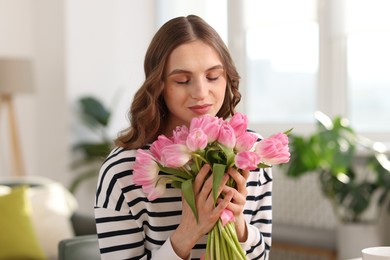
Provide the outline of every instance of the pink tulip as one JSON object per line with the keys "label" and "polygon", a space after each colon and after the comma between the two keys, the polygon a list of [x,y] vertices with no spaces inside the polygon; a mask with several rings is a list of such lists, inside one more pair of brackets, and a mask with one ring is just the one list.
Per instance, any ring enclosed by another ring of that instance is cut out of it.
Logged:
{"label": "pink tulip", "polygon": [[156,178],[157,177],[159,172],[159,168],[157,164],[154,160],[154,158],[147,150],[139,149],[138,149],[136,153],[136,159],[133,168],[133,179],[135,184],[138,185],[142,185],[151,183],[155,182]]}
{"label": "pink tulip", "polygon": [[163,181],[159,181],[156,183],[145,185],[142,186],[142,190],[148,195],[147,197],[149,201],[152,201],[162,196],[166,190],[166,183]]}
{"label": "pink tulip", "polygon": [[236,135],[236,138],[245,132],[246,132],[248,125],[248,121],[247,116],[241,113],[237,112],[231,118],[229,122],[229,123],[232,127],[233,128]]}
{"label": "pink tulip", "polygon": [[187,145],[179,144],[172,144],[163,148],[161,156],[161,162],[163,166],[168,167],[176,168],[184,166],[191,158],[191,151],[185,146]]}
{"label": "pink tulip", "polygon": [[234,130],[229,123],[225,122],[221,125],[221,127],[219,132],[218,141],[218,142],[227,147],[233,149],[235,146],[236,142],[236,138]]}
{"label": "pink tulip", "polygon": [[208,142],[211,143],[218,139],[221,123],[221,121],[219,120],[215,120],[213,121],[212,121],[208,124],[204,126],[203,130],[207,136],[208,138]]}
{"label": "pink tulip", "polygon": [[249,151],[242,151],[244,152],[239,152],[235,157],[235,164],[239,169],[246,170],[254,170],[258,168],[258,164],[260,163],[260,157],[257,153]]}
{"label": "pink tulip", "polygon": [[257,135],[251,132],[244,132],[244,133],[237,137],[236,142],[235,149],[237,152],[244,151],[248,151],[252,149],[255,143],[258,138]]}
{"label": "pink tulip", "polygon": [[150,150],[152,154],[157,160],[159,162],[161,162],[161,154],[164,147],[168,145],[173,144],[173,141],[165,136],[166,135],[160,135],[157,140],[153,142],[150,148]]}
{"label": "pink tulip", "polygon": [[189,133],[189,132],[188,128],[184,125],[180,127],[178,126],[173,132],[173,142],[179,144],[185,144],[186,142],[187,137]]}
{"label": "pink tulip", "polygon": [[190,150],[194,152],[198,150],[202,150],[206,147],[208,143],[208,139],[206,134],[204,133],[202,129],[198,128],[194,129],[189,133],[189,134],[186,141],[186,144],[189,149]]}
{"label": "pink tulip", "polygon": [[277,133],[271,136],[271,137],[276,139],[281,140],[279,141],[283,144],[281,145],[288,146],[289,142],[288,136],[286,134],[282,133]]}
{"label": "pink tulip", "polygon": [[210,115],[206,114],[206,115],[197,118],[193,118],[190,124],[190,133],[193,129],[200,128],[201,128],[206,135],[207,135],[209,143],[214,142],[218,138],[221,121],[218,117],[214,117]]}
{"label": "pink tulip", "polygon": [[164,192],[166,187],[165,183],[158,183],[159,175],[159,168],[153,156],[147,150],[138,149],[136,155],[136,160],[133,167],[133,181],[135,185],[142,186],[143,191],[148,194],[148,199],[153,200],[161,196]]}
{"label": "pink tulip", "polygon": [[215,117],[208,114],[206,114],[204,115],[199,117],[195,117],[191,120],[190,127],[190,131],[196,128],[201,128],[203,129],[205,125],[211,124],[216,121],[218,121],[218,117]]}
{"label": "pink tulip", "polygon": [[282,133],[278,133],[262,140],[256,145],[255,149],[256,153],[260,156],[262,162],[269,165],[274,165],[288,162],[290,159],[290,154],[288,144],[288,136]]}
{"label": "pink tulip", "polygon": [[222,222],[222,223],[224,227],[227,223],[231,222],[234,222],[235,220],[235,218],[232,212],[233,211],[227,210],[229,209],[224,209],[221,214],[220,218]]}

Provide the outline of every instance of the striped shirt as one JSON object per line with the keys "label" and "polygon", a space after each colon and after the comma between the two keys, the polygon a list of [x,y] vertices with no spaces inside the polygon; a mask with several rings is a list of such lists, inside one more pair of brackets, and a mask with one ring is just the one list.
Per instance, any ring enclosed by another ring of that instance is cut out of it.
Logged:
{"label": "striped shirt", "polygon": [[[116,148],[109,155],[101,167],[97,186],[95,208],[95,215],[100,249],[101,259],[162,259],[166,260],[180,259],[173,250],[170,241],[170,236],[180,223],[182,202],[180,189],[168,186],[163,196],[150,202],[140,186],[134,185],[132,178],[132,170],[135,160],[136,150],[129,150],[122,148]],[[244,210],[248,231],[248,240],[240,244],[246,253],[248,259],[268,259],[271,242],[272,214],[272,178],[271,169],[260,169],[251,172],[247,184],[248,195]],[[205,235],[191,251],[191,259],[199,259],[205,252],[207,239]]]}

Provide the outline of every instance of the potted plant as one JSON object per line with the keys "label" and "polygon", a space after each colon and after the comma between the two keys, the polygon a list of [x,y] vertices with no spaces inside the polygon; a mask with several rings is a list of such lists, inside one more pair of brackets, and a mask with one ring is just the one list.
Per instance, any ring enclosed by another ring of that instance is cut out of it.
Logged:
{"label": "potted plant", "polygon": [[72,169],[76,172],[77,176],[72,181],[68,189],[74,194],[81,183],[87,180],[98,176],[99,170],[101,164],[113,147],[113,142],[108,133],[108,129],[111,113],[98,99],[91,96],[86,96],[78,99],[79,116],[83,125],[88,131],[89,136],[88,140],[76,143],[73,147],[73,153],[74,159],[72,165]]}
{"label": "potted plant", "polygon": [[[335,215],[341,224],[339,228],[351,224],[376,223],[383,206],[386,202],[390,213],[390,171],[388,155],[384,145],[370,140],[356,133],[348,124],[348,120],[339,116],[331,119],[321,112],[316,112],[316,118],[318,122],[316,131],[307,137],[293,134],[289,135],[290,142],[291,158],[285,169],[287,176],[297,178],[306,174],[317,174],[323,195],[330,201]],[[368,208],[376,207],[378,214],[373,218],[366,218]],[[342,258],[351,258],[356,256],[348,256],[344,254]],[[355,242],[356,247],[360,246]]]}

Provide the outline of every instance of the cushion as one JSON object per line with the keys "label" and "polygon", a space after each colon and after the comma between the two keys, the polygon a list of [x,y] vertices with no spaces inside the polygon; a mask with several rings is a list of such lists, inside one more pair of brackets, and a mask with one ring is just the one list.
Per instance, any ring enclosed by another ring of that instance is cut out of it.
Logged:
{"label": "cushion", "polygon": [[61,240],[73,237],[74,233],[71,221],[71,216],[76,208],[76,202],[74,198],[65,187],[58,183],[54,182],[46,185],[31,187],[28,191],[32,208],[31,217],[38,239],[46,255],[50,259],[57,259],[58,251],[58,245]]}
{"label": "cushion", "polygon": [[1,234],[0,239],[0,259],[45,259],[45,256],[39,243],[30,216],[30,203],[26,196],[27,187],[23,186],[12,188],[8,194],[0,195],[0,207],[1,211],[0,218],[0,230]]}
{"label": "cushion", "polygon": [[10,187],[6,186],[0,185],[0,196],[2,195],[9,194],[12,190]]}

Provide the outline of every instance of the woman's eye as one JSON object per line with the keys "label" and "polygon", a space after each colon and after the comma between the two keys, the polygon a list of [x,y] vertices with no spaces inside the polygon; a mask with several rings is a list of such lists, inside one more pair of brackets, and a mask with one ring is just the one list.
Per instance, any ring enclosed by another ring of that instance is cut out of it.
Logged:
{"label": "woman's eye", "polygon": [[177,84],[188,84],[189,82],[189,80],[185,80],[181,81],[176,81]]}
{"label": "woman's eye", "polygon": [[172,79],[171,79],[173,83],[182,85],[184,84],[188,84],[190,81],[190,77],[185,76],[181,75],[177,75],[177,76],[172,77]]}
{"label": "woman's eye", "polygon": [[213,81],[218,80],[219,76],[215,76],[217,77],[208,77],[206,78],[210,81]]}

